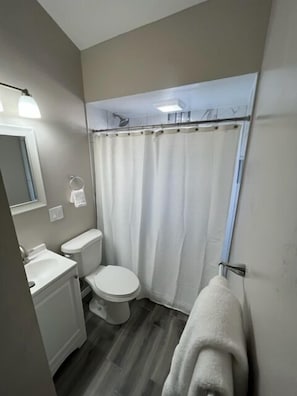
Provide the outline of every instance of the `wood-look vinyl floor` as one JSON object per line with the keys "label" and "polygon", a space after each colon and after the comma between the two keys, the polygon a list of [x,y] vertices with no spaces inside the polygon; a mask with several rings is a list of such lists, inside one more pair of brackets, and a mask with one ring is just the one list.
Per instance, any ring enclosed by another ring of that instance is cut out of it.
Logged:
{"label": "wood-look vinyl floor", "polygon": [[131,316],[128,322],[119,326],[110,325],[86,310],[86,325],[88,338],[85,344],[66,359],[55,375],[54,380],[58,396],[160,396],[164,382],[169,371],[172,355],[181,335],[187,319],[186,315],[151,302],[145,299],[138,301],[132,301],[131,306]]}

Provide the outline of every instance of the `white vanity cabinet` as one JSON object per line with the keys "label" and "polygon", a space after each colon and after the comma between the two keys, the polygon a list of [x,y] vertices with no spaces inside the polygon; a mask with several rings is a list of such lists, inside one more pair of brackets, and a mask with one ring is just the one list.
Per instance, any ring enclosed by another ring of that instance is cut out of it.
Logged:
{"label": "white vanity cabinet", "polygon": [[[52,375],[53,375],[68,355],[83,344],[86,340],[86,332],[79,283],[77,268],[76,263],[71,260],[68,261],[73,264],[65,271],[43,287],[37,292],[31,292],[36,313],[45,349]],[[39,276],[34,276],[37,280]],[[64,257],[60,260],[66,260]],[[34,281],[34,277],[30,278]]]}

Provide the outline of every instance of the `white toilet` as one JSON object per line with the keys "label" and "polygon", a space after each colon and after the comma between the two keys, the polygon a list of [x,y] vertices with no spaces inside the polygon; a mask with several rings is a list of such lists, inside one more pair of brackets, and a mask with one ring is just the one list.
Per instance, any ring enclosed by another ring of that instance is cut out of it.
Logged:
{"label": "white toilet", "polygon": [[105,266],[101,265],[102,251],[102,232],[96,229],[92,229],[63,244],[61,249],[65,256],[70,258],[77,262],[78,266],[79,277],[84,278],[91,288],[93,292],[93,297],[89,305],[89,310],[111,324],[120,324],[126,322],[129,318],[130,314],[129,301],[137,297],[140,291],[140,282],[136,275],[131,271],[123,267],[113,265]]}

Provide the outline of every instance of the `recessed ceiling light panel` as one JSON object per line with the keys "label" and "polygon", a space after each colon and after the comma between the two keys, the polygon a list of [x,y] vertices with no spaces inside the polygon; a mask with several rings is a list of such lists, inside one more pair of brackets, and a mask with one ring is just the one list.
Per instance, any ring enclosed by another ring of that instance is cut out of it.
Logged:
{"label": "recessed ceiling light panel", "polygon": [[174,99],[170,100],[158,103],[154,105],[158,110],[165,113],[178,112],[179,112],[183,110],[185,106],[184,103],[177,99]]}

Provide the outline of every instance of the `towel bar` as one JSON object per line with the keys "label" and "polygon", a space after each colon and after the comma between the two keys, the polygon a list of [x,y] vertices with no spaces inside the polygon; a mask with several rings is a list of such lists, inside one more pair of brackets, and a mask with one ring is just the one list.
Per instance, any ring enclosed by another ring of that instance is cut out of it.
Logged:
{"label": "towel bar", "polygon": [[217,265],[219,265],[219,275],[226,277],[227,277],[227,274],[228,270],[242,277],[245,277],[247,271],[246,266],[245,264],[241,264],[231,265],[229,263],[221,262]]}

